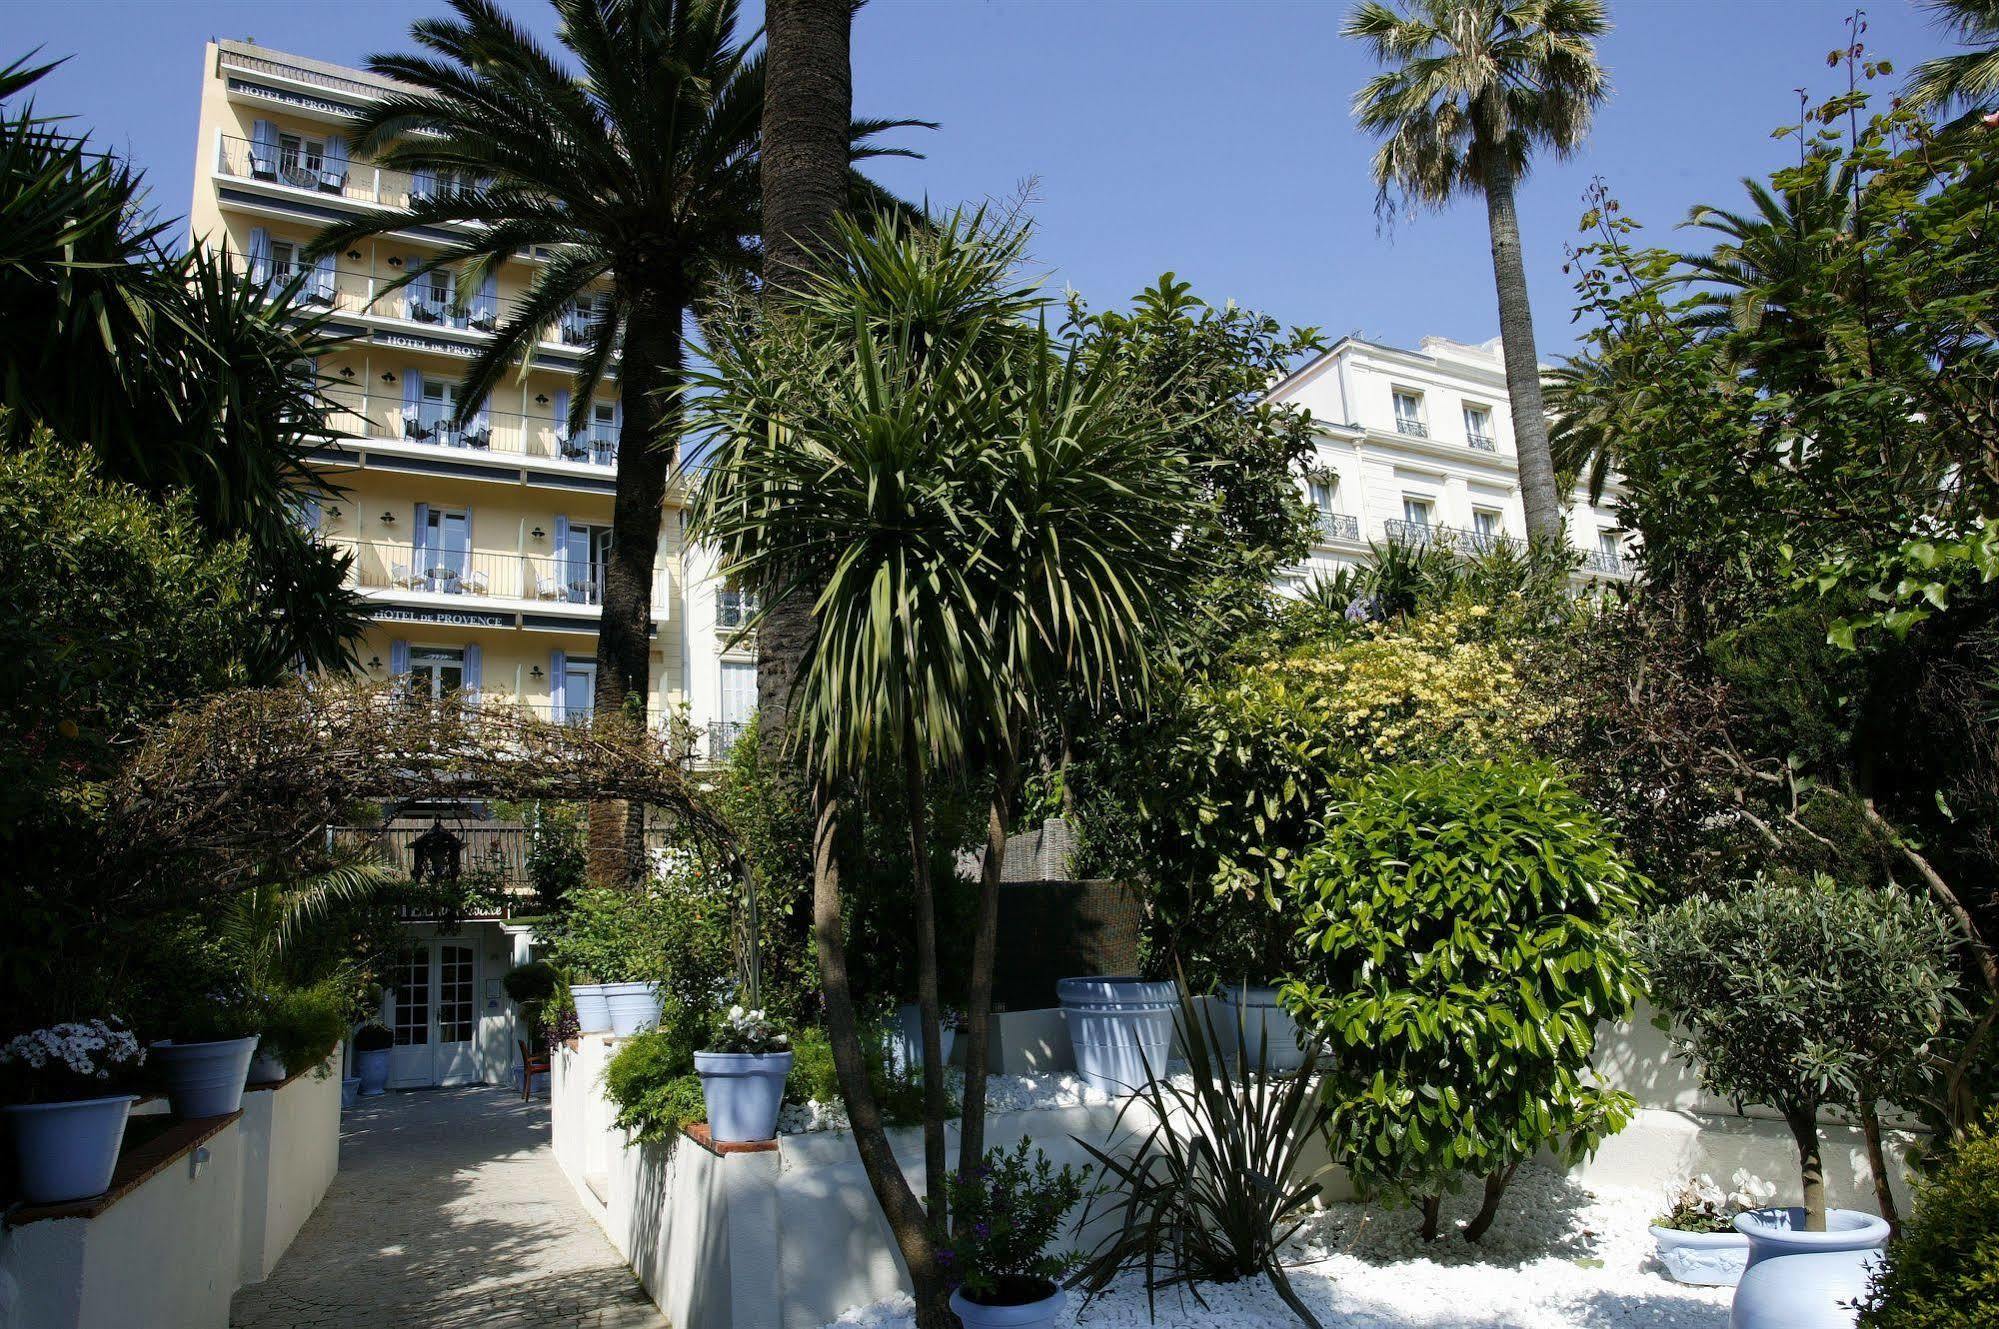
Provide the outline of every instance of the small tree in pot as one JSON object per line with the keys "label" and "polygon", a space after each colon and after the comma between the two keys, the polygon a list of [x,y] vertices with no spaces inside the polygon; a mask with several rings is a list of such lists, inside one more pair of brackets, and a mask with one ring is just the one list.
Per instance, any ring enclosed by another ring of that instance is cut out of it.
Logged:
{"label": "small tree in pot", "polygon": [[1088,1172],[1065,1165],[1059,1171],[1023,1138],[1012,1153],[995,1148],[972,1168],[946,1174],[947,1209],[955,1223],[951,1234],[939,1233],[938,1261],[956,1287],[949,1304],[968,1329],[990,1324],[1015,1329],[1036,1329],[1053,1324],[1065,1301],[1058,1283],[1078,1259],[1075,1254],[1049,1252],[1069,1213],[1082,1198]]}
{"label": "small tree in pot", "polygon": [[[1676,1043],[1711,1092],[1737,1101],[1770,1105],[1781,1113],[1798,1148],[1806,1232],[1826,1231],[1826,1186],[1818,1117],[1824,1107],[1848,1107],[1873,1117],[1875,1099],[1883,1086],[1907,1083],[1928,1065],[1955,999],[1950,954],[1955,939],[1949,923],[1926,898],[1894,890],[1845,885],[1822,874],[1810,880],[1756,881],[1724,899],[1694,898],[1651,917],[1642,931],[1641,952],[1651,972],[1650,986]],[[1871,1161],[1883,1194],[1886,1163],[1876,1130],[1869,1130]]]}

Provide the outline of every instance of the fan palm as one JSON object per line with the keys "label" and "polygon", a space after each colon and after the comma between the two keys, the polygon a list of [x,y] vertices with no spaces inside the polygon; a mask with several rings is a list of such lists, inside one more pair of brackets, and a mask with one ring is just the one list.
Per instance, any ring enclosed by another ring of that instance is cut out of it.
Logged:
{"label": "fan palm", "polygon": [[[1023,319],[1046,303],[1013,278],[1025,235],[956,216],[933,228],[836,222],[839,243],[824,270],[804,277],[787,318],[710,348],[716,368],[698,409],[715,442],[690,533],[715,545],[727,565],[768,588],[763,613],[795,596],[813,597],[794,695],[795,743],[813,783],[819,818],[813,907],[830,1034],[861,1157],[916,1283],[921,1325],[950,1325],[931,1223],[896,1164],[865,1082],[845,958],[835,843],[848,796],[883,778],[901,783],[909,811],[926,1092],[925,1169],[929,1196],[945,1194],[943,1071],[937,1021],[936,945],[923,816],[929,785],[942,774],[991,773],[1000,787],[992,816],[1003,838],[1011,764],[1044,696],[1065,679],[1096,695],[1139,695],[1162,582],[1178,575],[1180,537],[1201,518],[1190,467],[1135,407],[1113,361],[1094,366]],[[996,861],[990,861],[970,979],[973,1031],[982,1029],[991,980]],[[981,1156],[982,1095],[968,1081],[960,1168]]]}
{"label": "fan palm", "polygon": [[1971,49],[1958,54],[1934,58],[1915,67],[1906,94],[1916,104],[1944,108],[1957,107],[1970,112],[1990,109],[1999,99],[1999,0],[1928,0],[1925,6],[1937,24]]}
{"label": "fan palm", "polygon": [[1386,69],[1367,82],[1353,100],[1356,121],[1382,139],[1371,167],[1384,203],[1396,192],[1413,205],[1440,207],[1470,191],[1483,194],[1487,207],[1504,356],[1529,534],[1539,539],[1561,539],[1564,531],[1563,507],[1555,483],[1514,196],[1517,183],[1540,147],[1565,156],[1577,149],[1610,85],[1595,56],[1594,42],[1610,27],[1602,0],[1367,0],[1353,9],[1344,34],[1363,41]]}
{"label": "fan palm", "polygon": [[[546,256],[468,373],[459,410],[465,416],[587,290],[610,281],[608,307],[596,315],[577,372],[570,427],[580,429],[596,384],[615,373],[625,408],[598,645],[595,714],[609,715],[648,690],[653,565],[681,423],[685,319],[724,282],[756,270],[761,219],[759,134],[764,85],[764,59],[739,33],[737,0],[555,0],[560,40],[580,76],[489,0],[451,0],[452,17],[421,20],[410,29],[420,54],[374,56],[367,68],[405,87],[371,106],[357,131],[355,149],[395,169],[436,171],[459,183],[394,212],[360,217],[324,230],[314,252],[335,251],[362,237],[410,228],[469,223],[444,250],[405,274],[403,284],[445,267],[474,282],[522,251]],[[868,146],[876,134],[910,122],[860,121],[851,126],[849,160],[901,151]],[[863,199],[881,197],[873,186],[850,171],[849,187]]]}

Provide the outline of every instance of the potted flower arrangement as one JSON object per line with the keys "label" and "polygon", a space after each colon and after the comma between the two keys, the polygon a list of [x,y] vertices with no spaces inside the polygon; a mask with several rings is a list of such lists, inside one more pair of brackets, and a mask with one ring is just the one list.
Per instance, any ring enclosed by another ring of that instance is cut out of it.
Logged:
{"label": "potted flower arrangement", "polygon": [[1672,1196],[1671,1207],[1650,1226],[1661,1262],[1674,1279],[1683,1283],[1707,1286],[1733,1286],[1739,1281],[1748,1259],[1749,1239],[1735,1229],[1736,1214],[1758,1208],[1774,1197],[1776,1186],[1738,1168],[1731,1179],[1733,1189],[1725,1191],[1706,1173],[1690,1179]]}
{"label": "potted flower arrangement", "polygon": [[134,1095],[117,1091],[135,1075],[146,1056],[131,1032],[116,1020],[63,1023],[21,1034],[0,1047],[0,1075],[6,1105],[0,1109],[10,1123],[22,1198],[33,1204],[61,1203],[97,1195],[109,1188]]}
{"label": "potted flower arrangement", "polygon": [[709,1049],[694,1053],[695,1070],[701,1081],[711,1139],[717,1143],[766,1141],[774,1138],[786,1079],[793,1061],[789,1036],[761,1010],[733,1005],[712,1026]]}
{"label": "potted flower arrangement", "polygon": [[238,1111],[259,1040],[260,1017],[246,993],[232,989],[212,991],[190,1005],[172,1025],[179,1037],[155,1042],[150,1046],[150,1060],[176,1117],[184,1120],[224,1115]]}
{"label": "potted flower arrangement", "polygon": [[1050,1329],[1066,1301],[1059,1282],[1079,1258],[1073,1252],[1051,1253],[1050,1249],[1068,1214],[1082,1198],[1088,1174],[1066,1165],[1056,1172],[1047,1158],[1023,1139],[1012,1153],[995,1148],[969,1173],[952,1172],[947,1179],[947,1210],[954,1218],[954,1233],[940,1242],[939,1257],[948,1278],[956,1284],[949,1304],[967,1329]]}
{"label": "potted flower arrangement", "polygon": [[359,1097],[378,1097],[385,1092],[390,1071],[390,1051],[394,1043],[393,1035],[387,1027],[376,1021],[368,1021],[354,1033],[352,1041],[359,1081]]}

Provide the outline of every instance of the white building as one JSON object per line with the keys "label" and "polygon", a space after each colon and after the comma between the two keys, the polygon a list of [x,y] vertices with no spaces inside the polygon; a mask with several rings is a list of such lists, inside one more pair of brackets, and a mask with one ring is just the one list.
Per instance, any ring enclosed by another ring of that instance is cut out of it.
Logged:
{"label": "white building", "polygon": [[[1275,384],[1268,399],[1309,409],[1316,429],[1316,458],[1300,481],[1319,514],[1319,536],[1306,562],[1284,576],[1290,589],[1363,560],[1371,542],[1441,543],[1472,549],[1500,540],[1525,541],[1526,528],[1506,381],[1498,338],[1478,346],[1427,336],[1415,352],[1348,337]],[[1600,504],[1591,504],[1586,486],[1578,486],[1567,511],[1569,538],[1584,553],[1583,575],[1594,578],[1631,576],[1625,537],[1611,508],[1620,492],[1613,476]]]}

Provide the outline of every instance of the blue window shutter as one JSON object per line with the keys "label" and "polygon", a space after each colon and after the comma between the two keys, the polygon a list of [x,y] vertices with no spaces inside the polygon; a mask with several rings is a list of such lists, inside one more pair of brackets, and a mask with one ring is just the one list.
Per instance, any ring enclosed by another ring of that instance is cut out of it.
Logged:
{"label": "blue window shutter", "polygon": [[569,567],[569,520],[564,516],[556,516],[555,521],[555,531],[554,544],[555,550],[554,567],[558,596],[563,599],[568,599]]}
{"label": "blue window shutter", "polygon": [[408,675],[411,669],[410,656],[410,643],[404,639],[392,639],[390,646],[390,668],[392,676],[399,677]]}
{"label": "blue window shutter", "polygon": [[474,431],[482,431],[490,428],[490,395],[481,398],[471,418],[470,425]]}
{"label": "blue window shutter", "polygon": [[349,169],[348,145],[343,136],[330,135],[326,137],[323,158],[328,184],[336,188],[344,187]]}
{"label": "blue window shutter", "polygon": [[274,122],[259,119],[253,122],[252,133],[251,165],[253,173],[274,175],[277,169],[280,143],[278,131]]}
{"label": "blue window shutter", "polygon": [[414,511],[413,547],[413,571],[420,575],[428,571],[425,566],[429,527],[429,509],[427,503],[416,503]]}
{"label": "blue window shutter", "polygon": [[423,390],[423,377],[420,371],[414,368],[405,368],[402,376],[405,437],[411,436],[411,430],[419,421]]}
{"label": "blue window shutter", "polygon": [[560,649],[554,649],[551,653],[550,689],[551,693],[551,717],[558,721],[566,719],[566,653]]}
{"label": "blue window shutter", "polygon": [[435,170],[429,167],[423,167],[413,170],[409,192],[411,200],[429,199],[437,192],[437,176]]}
{"label": "blue window shutter", "polygon": [[496,319],[498,307],[497,296],[497,275],[489,271],[483,278],[475,300],[476,309]]}
{"label": "blue window shutter", "polygon": [[563,446],[571,438],[569,426],[571,395],[569,389],[556,389],[554,395],[553,414],[557,456],[561,456]]}
{"label": "blue window shutter", "polygon": [[315,262],[315,272],[316,294],[330,304],[335,299],[336,286],[334,255],[330,252],[320,256]]}
{"label": "blue window shutter", "polygon": [[248,273],[251,280],[258,283],[268,282],[272,276],[272,249],[267,228],[252,228],[248,236]]}
{"label": "blue window shutter", "polygon": [[465,646],[463,653],[462,670],[463,690],[470,694],[478,695],[482,686],[482,648],[479,644],[473,643]]}

